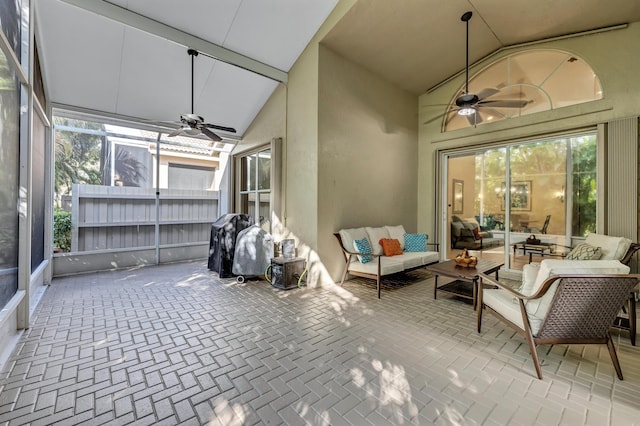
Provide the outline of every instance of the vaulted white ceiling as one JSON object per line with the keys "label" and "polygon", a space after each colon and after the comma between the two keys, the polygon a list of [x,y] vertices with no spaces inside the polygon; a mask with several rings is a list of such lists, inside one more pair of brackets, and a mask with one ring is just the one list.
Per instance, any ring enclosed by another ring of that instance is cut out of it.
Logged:
{"label": "vaulted white ceiling", "polygon": [[[195,89],[194,110],[208,122],[234,128],[242,135],[281,80],[286,80],[286,74],[335,5],[337,0],[115,0],[36,0],[37,37],[43,72],[50,101],[61,105],[156,121],[176,121],[182,113],[191,112],[191,58],[187,53],[187,46],[203,52],[195,58],[194,85]],[[212,58],[205,53],[219,55],[241,65],[236,66]],[[254,68],[258,73],[243,68]],[[261,75],[271,75],[275,80]]]}
{"label": "vaulted white ceiling", "polygon": [[[286,73],[339,0],[36,0],[37,39],[49,99],[59,105],[67,105],[119,115],[159,121],[175,121],[181,113],[190,112],[191,94],[191,60],[186,51],[190,47],[222,59],[216,60],[201,53],[195,60],[195,111],[208,122],[233,127],[242,135],[281,80],[286,80]],[[468,9],[475,14],[470,22],[470,62],[475,61],[506,46],[631,22],[640,21],[640,0],[358,0],[323,40],[329,48],[415,94],[419,94],[464,69],[465,31],[459,17]]]}

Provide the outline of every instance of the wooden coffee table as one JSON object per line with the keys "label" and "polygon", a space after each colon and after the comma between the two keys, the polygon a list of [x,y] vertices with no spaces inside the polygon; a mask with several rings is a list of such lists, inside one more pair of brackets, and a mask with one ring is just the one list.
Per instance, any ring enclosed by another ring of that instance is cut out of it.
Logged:
{"label": "wooden coffee table", "polygon": [[[476,306],[476,300],[479,282],[479,273],[489,274],[494,273],[497,280],[498,278],[498,271],[505,264],[484,260],[479,260],[475,268],[466,268],[457,265],[454,260],[450,260],[427,266],[425,269],[435,274],[434,297],[436,300],[438,291],[442,291],[456,296],[462,298],[471,300],[475,310]],[[456,279],[454,281],[438,286],[438,278],[440,275]]]}

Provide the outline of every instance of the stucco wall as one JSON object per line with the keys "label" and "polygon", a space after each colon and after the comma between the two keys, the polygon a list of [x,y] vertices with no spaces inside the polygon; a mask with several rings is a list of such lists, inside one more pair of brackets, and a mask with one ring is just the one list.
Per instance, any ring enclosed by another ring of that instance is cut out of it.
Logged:
{"label": "stucco wall", "polygon": [[637,101],[637,96],[640,92],[640,58],[637,54],[637,42],[640,38],[640,23],[635,23],[624,29],[537,44],[521,49],[507,49],[485,61],[474,65],[470,71],[471,75],[496,60],[520,50],[537,48],[559,49],[573,53],[585,60],[594,70],[599,77],[604,91],[604,98],[600,100],[483,125],[476,127],[444,133],[440,133],[441,121],[437,120],[428,124],[422,124],[433,117],[434,110],[430,105],[448,103],[464,81],[463,75],[447,83],[430,93],[421,96],[419,100],[419,141],[418,227],[432,233],[436,230],[436,174],[433,169],[437,156],[437,151],[457,147],[509,141],[554,133],[594,127],[600,123],[605,123],[611,120],[640,114],[640,105]]}
{"label": "stucco wall", "polygon": [[285,84],[280,84],[276,88],[257,116],[246,131],[243,137],[234,150],[234,153],[247,150],[270,143],[273,138],[284,137],[286,132],[286,100],[287,90]]}
{"label": "stucco wall", "polygon": [[398,88],[367,70],[320,45],[318,118],[318,253],[334,280],[339,279],[344,263],[337,241],[332,234],[342,228],[352,227],[394,225],[401,224],[410,232],[416,232],[417,190],[417,96]]}

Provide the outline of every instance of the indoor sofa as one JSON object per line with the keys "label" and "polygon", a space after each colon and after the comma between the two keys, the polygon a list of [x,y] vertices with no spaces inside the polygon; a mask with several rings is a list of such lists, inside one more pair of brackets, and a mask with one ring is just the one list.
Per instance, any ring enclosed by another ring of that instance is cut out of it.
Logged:
{"label": "indoor sofa", "polygon": [[450,237],[452,249],[459,249],[482,250],[482,249],[503,244],[504,240],[495,238],[491,231],[483,230],[475,218],[468,218],[462,219],[457,216],[452,216]]}
{"label": "indoor sofa", "polygon": [[340,285],[344,283],[347,274],[368,278],[376,280],[378,299],[381,293],[380,281],[382,276],[388,275],[418,268],[431,264],[437,263],[440,259],[438,243],[427,243],[428,238],[427,234],[407,234],[402,224],[397,226],[367,227],[343,229],[334,234],[338,241],[345,257],[345,265]]}

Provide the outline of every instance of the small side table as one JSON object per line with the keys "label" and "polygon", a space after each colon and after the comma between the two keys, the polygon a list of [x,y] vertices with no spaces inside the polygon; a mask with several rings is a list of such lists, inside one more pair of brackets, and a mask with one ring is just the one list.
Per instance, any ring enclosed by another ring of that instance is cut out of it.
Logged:
{"label": "small side table", "polygon": [[276,257],[271,259],[271,263],[270,267],[271,271],[271,277],[270,282],[273,287],[285,290],[291,289],[299,287],[299,283],[306,271],[305,259],[298,257],[287,258],[283,257]]}

